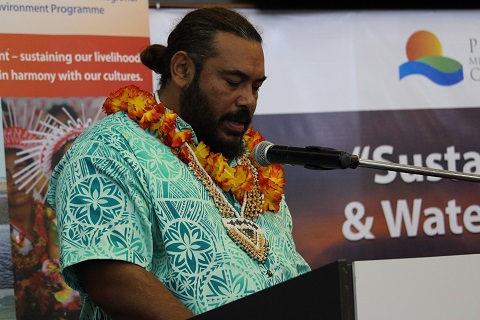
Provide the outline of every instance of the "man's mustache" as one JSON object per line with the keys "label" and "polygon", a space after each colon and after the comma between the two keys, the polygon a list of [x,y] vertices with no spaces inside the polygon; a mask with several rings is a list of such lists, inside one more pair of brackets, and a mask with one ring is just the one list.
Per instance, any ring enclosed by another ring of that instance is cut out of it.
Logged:
{"label": "man's mustache", "polygon": [[247,108],[243,107],[236,111],[223,115],[220,119],[220,121],[232,121],[244,123],[247,127],[251,122],[252,120],[252,116]]}

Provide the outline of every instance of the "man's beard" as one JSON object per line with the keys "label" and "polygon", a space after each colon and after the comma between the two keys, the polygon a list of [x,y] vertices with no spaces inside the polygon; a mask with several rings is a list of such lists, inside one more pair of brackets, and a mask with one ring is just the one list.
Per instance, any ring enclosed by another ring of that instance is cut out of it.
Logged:
{"label": "man's beard", "polygon": [[[193,129],[199,141],[202,141],[211,148],[209,150],[215,153],[221,152],[227,159],[232,159],[240,156],[244,152],[243,135],[248,128],[251,122],[251,115],[246,107],[239,107],[236,112],[229,113],[219,117],[216,115],[209,98],[201,91],[197,75],[190,85],[180,97],[180,112],[183,118]],[[245,123],[245,131],[241,134],[231,133],[239,137],[238,142],[229,142],[220,140],[217,132],[222,122],[228,120],[232,120]]]}

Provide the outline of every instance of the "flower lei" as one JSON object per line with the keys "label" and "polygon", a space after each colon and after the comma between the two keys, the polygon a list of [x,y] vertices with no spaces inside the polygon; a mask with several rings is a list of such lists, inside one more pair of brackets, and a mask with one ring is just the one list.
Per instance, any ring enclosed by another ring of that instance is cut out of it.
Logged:
{"label": "flower lei", "polygon": [[[106,114],[113,114],[120,111],[126,112],[128,116],[142,127],[156,133],[157,138],[163,143],[171,147],[172,152],[187,164],[191,161],[188,156],[188,145],[194,152],[199,162],[209,175],[224,192],[231,192],[241,204],[245,193],[252,190],[254,181],[253,174],[246,165],[238,164],[233,167],[229,166],[228,161],[221,153],[212,153],[207,145],[201,142],[196,146],[192,140],[192,130],[177,131],[175,127],[177,116],[172,110],[167,111],[162,103],[157,104],[154,97],[151,93],[144,91],[133,85],[121,88],[110,95],[103,104],[103,109]],[[284,179],[284,172],[281,165],[275,164],[263,167],[258,165],[253,157],[253,148],[264,139],[261,134],[255,131],[250,127],[244,135],[245,146],[248,151],[248,158],[258,171],[258,181],[260,190],[264,197],[261,210],[278,212],[283,193]]]}

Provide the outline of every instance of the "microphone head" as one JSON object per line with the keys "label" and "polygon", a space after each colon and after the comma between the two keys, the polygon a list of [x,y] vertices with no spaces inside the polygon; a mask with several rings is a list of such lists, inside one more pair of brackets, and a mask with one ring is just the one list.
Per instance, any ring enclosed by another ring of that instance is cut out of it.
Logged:
{"label": "microphone head", "polygon": [[274,145],[271,142],[267,141],[262,141],[254,147],[253,152],[253,157],[257,163],[261,166],[267,166],[271,164],[268,160],[267,155],[267,150]]}

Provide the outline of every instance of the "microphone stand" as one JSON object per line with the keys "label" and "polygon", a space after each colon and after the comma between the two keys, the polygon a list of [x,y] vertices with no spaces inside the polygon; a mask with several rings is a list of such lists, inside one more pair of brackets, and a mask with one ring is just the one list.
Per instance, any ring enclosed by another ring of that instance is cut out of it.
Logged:
{"label": "microphone stand", "polygon": [[401,172],[416,174],[427,176],[433,176],[438,177],[458,180],[462,180],[474,182],[480,182],[480,175],[470,173],[466,173],[454,171],[436,169],[425,167],[416,166],[385,162],[358,158],[358,166],[367,168],[378,169]]}
{"label": "microphone stand", "polygon": [[[480,175],[471,173],[466,173],[454,171],[435,169],[431,168],[380,161],[362,159],[355,155],[352,155],[344,151],[340,151],[330,148],[314,146],[309,146],[305,149],[311,152],[314,151],[315,156],[311,158],[305,168],[314,170],[323,169],[345,169],[349,168],[354,169],[360,167],[416,174],[427,176],[432,176],[444,178],[474,182],[480,182]],[[298,152],[304,158],[303,152]],[[306,154],[311,155],[311,153]]]}

